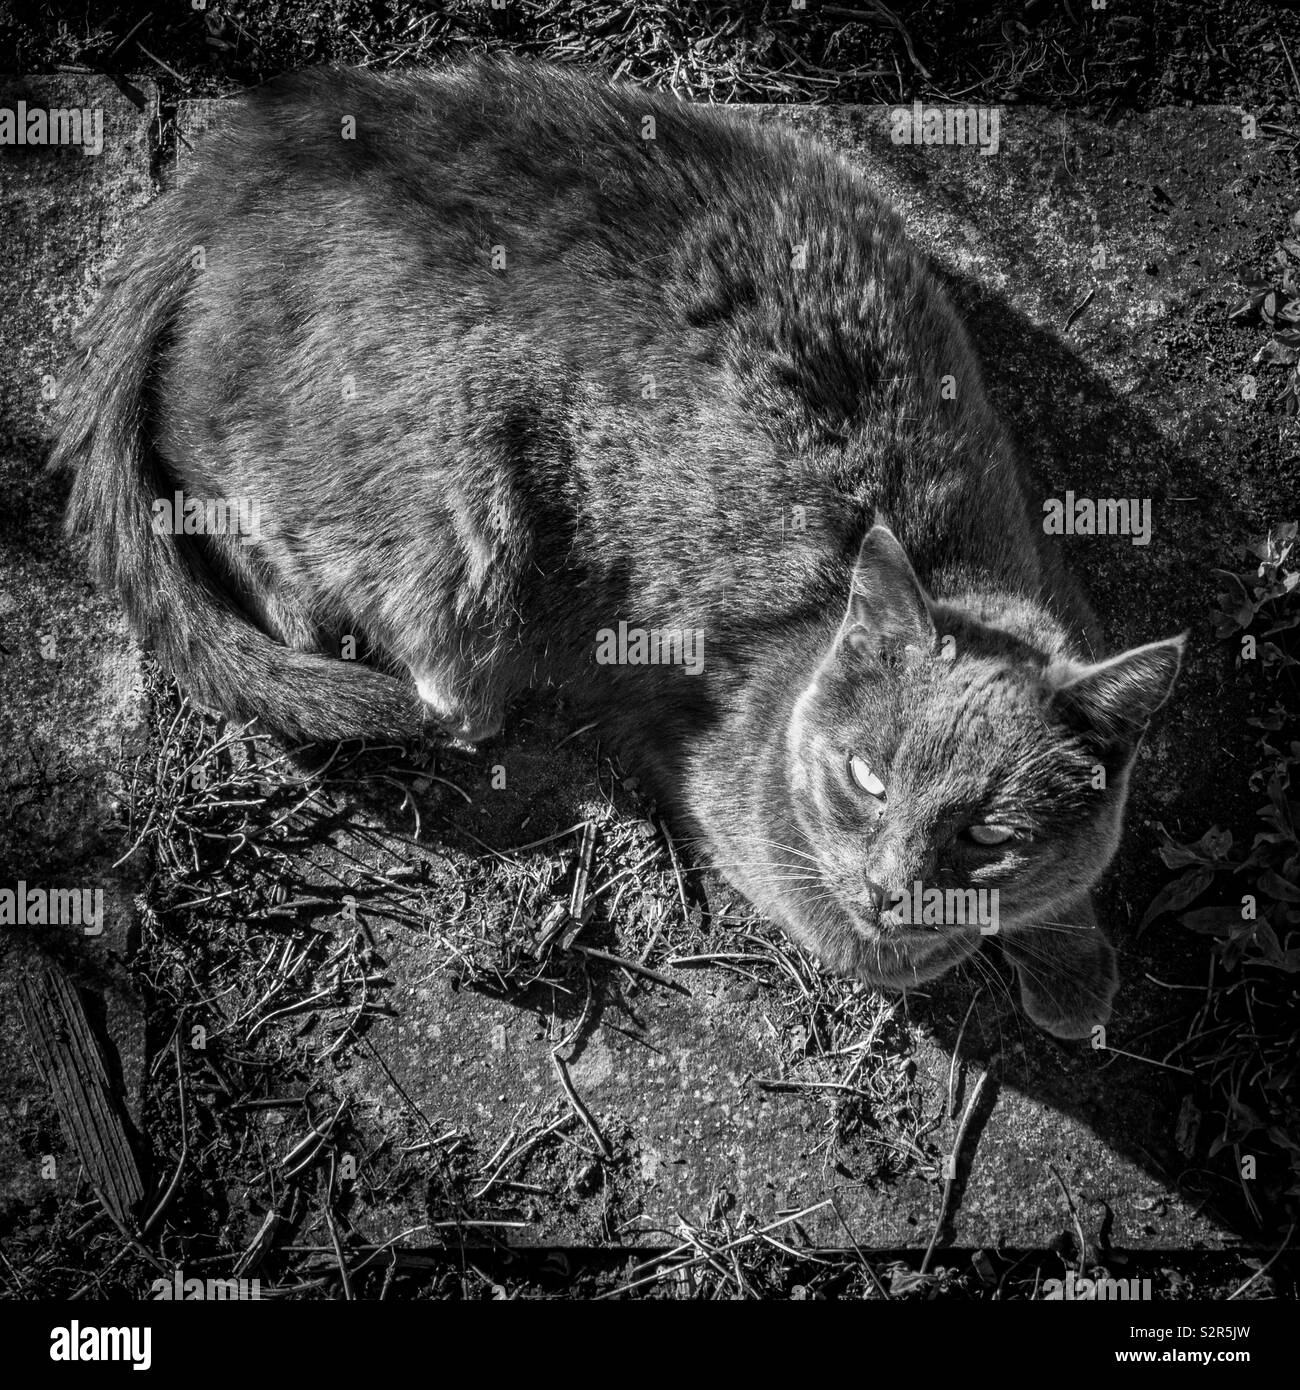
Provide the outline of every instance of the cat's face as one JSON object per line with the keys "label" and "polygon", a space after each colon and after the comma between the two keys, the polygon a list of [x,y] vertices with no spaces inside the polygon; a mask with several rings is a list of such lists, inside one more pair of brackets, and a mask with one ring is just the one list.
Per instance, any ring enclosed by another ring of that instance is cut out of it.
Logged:
{"label": "cat's face", "polygon": [[816,856],[816,883],[807,895],[821,921],[837,914],[851,929],[855,971],[876,984],[899,986],[932,978],[978,947],[982,934],[1055,933],[1054,945],[1077,927],[1072,909],[1106,867],[1117,846],[1129,765],[1146,723],[1168,694],[1178,668],[1181,642],[1155,643],[1093,667],[1053,662],[1029,642],[927,599],[892,533],[877,525],[863,544],[849,608],[836,639],[797,704],[787,739],[789,805]]}

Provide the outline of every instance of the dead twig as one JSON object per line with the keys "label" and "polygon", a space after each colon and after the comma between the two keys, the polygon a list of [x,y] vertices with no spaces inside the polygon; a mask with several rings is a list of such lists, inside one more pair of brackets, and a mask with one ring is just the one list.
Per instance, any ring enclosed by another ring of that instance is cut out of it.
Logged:
{"label": "dead twig", "polygon": [[691,992],[686,986],[655,970],[632,960],[598,949],[574,944],[571,949],[589,958],[600,960],[643,976],[664,986],[690,997]]}
{"label": "dead twig", "polygon": [[920,1267],[919,1274],[926,1274],[939,1237],[948,1219],[955,1186],[957,1169],[971,1120],[976,1109],[991,1071],[991,1067],[982,1072],[974,1087],[957,1131],[949,1158],[949,1175],[945,1179],[939,1215]]}
{"label": "dead twig", "polygon": [[[543,1129],[512,1151],[496,1165],[487,1180],[480,1189],[471,1195],[470,1200],[475,1201],[485,1196],[500,1179],[502,1174],[513,1164],[530,1152],[547,1137],[569,1123],[574,1115],[566,1113],[550,1125]],[[502,1150],[498,1149],[493,1161],[500,1156]]]}
{"label": "dead twig", "polygon": [[1289,1246],[1296,1229],[1298,1222],[1292,1222],[1286,1236],[1279,1247],[1266,1263],[1232,1293],[1228,1297],[1228,1301],[1234,1300],[1256,1281],[1262,1277],[1284,1252]]}
{"label": "dead twig", "polygon": [[308,1134],[290,1149],[280,1161],[279,1166],[285,1170],[284,1177],[291,1177],[304,1168],[312,1161],[325,1139],[329,1136],[347,1104],[346,1096],[339,1104],[332,1117],[322,1126],[314,1124]]}
{"label": "dead twig", "polygon": [[[756,1241],[762,1236],[806,1217],[834,1203],[828,1198],[818,1203],[786,1216],[713,1249],[711,1253],[716,1256]],[[625,1284],[596,1296],[592,1301],[603,1301],[704,1262],[698,1256],[668,1268],[662,1268],[644,1277],[636,1278]],[[688,1253],[696,1247],[690,1241],[645,1264],[633,1269],[633,1276],[643,1270]]]}
{"label": "dead twig", "polygon": [[177,1082],[179,1120],[181,1135],[181,1150],[176,1168],[168,1185],[154,1209],[142,1227],[141,1236],[147,1236],[164,1213],[176,1193],[188,1154],[188,1132],[181,1039],[183,1016],[178,1019],[174,1039],[174,1047]]}
{"label": "dead twig", "polygon": [[1076,321],[1081,317],[1096,295],[1095,286],[1072,310],[1068,316],[1063,329],[1063,333],[1068,333]]}
{"label": "dead twig", "polygon": [[581,922],[586,902],[587,889],[594,853],[596,827],[594,821],[587,821],[584,825],[573,886],[570,899],[570,914],[576,922]]}
{"label": "dead twig", "polygon": [[690,917],[682,873],[675,845],[665,822],[662,816],[659,821],[659,827],[667,845],[676,879],[683,912],[683,919],[685,924],[689,925]]}
{"label": "dead twig", "polygon": [[568,1074],[566,1065],[557,1048],[552,1051],[552,1062],[570,1105],[593,1137],[601,1157],[606,1160],[612,1158],[612,1150],[576,1091]]}
{"label": "dead twig", "polygon": [[345,1301],[354,1301],[355,1297],[349,1272],[342,1248],[333,1211],[335,1164],[331,1158],[329,1175],[325,1178],[324,1216],[340,1275]]}
{"label": "dead twig", "polygon": [[1078,1255],[1078,1274],[1082,1277],[1087,1263],[1088,1247],[1073,1198],[1055,1166],[1049,1163],[1048,1167],[1059,1186],[1065,1199],[1074,1226],[1079,1248]]}
{"label": "dead twig", "polygon": [[956,1038],[950,1063],[947,1092],[948,1100],[948,1113],[950,1118],[956,1118],[956,1101],[955,1086],[959,1061],[961,1044],[969,1021],[983,988],[982,984],[976,991],[971,1000]]}

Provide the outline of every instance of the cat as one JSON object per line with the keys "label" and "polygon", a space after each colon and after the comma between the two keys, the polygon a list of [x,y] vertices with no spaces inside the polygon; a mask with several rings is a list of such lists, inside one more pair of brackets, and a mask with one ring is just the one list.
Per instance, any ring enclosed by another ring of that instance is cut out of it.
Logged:
{"label": "cat", "polygon": [[[1185,636],[1099,658],[1093,616],[1047,546],[1007,433],[987,399],[975,353],[936,276],[861,172],[795,135],[567,69],[484,59],[418,74],[316,69],[277,80],[239,100],[176,186],[151,207],[88,320],[65,389],[53,464],[74,470],[67,522],[164,665],[202,702],[290,739],[444,736],[473,743],[496,733],[514,696],[549,681],[588,703],[692,843],[763,912],[835,970],[892,989],[933,980],[996,934],[1016,971],[1027,1016],[1057,1038],[1081,1038],[1108,1018],[1118,976],[1089,894],[1115,853],[1134,753],[1177,678]],[[938,889],[943,913],[909,911]],[[975,921],[962,902],[996,906]]]}

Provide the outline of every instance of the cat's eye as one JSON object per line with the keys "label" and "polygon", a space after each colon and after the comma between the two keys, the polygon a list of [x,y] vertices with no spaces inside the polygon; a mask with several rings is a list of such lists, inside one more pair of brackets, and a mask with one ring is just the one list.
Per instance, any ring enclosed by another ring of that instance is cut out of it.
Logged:
{"label": "cat's eye", "polygon": [[885,794],[885,788],[883,783],[873,772],[868,764],[860,756],[852,755],[849,759],[848,765],[851,778],[860,787],[874,797],[883,798]]}
{"label": "cat's eye", "polygon": [[988,846],[1000,844],[1005,842],[1013,837],[1014,831],[1011,827],[1003,825],[983,824],[977,824],[969,827],[968,831],[970,838],[978,844]]}

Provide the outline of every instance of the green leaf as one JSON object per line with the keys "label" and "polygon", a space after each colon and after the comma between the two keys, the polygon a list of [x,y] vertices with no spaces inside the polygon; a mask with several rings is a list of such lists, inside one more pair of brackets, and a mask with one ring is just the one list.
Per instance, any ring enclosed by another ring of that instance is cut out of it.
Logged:
{"label": "green leaf", "polygon": [[1184,908],[1202,894],[1212,881],[1214,871],[1207,867],[1198,867],[1165,885],[1156,895],[1148,907],[1137,928],[1139,935],[1158,916]]}
{"label": "green leaf", "polygon": [[1227,938],[1238,929],[1253,926],[1248,922],[1243,922],[1240,906],[1212,906],[1185,913],[1180,918],[1181,923],[1188,929],[1198,933]]}
{"label": "green leaf", "polygon": [[1177,869],[1200,863],[1200,857],[1194,849],[1172,842],[1159,848],[1158,854],[1169,869]]}
{"label": "green leaf", "polygon": [[1215,825],[1202,836],[1198,843],[1203,853],[1212,860],[1222,860],[1231,848],[1233,841],[1232,832]]}
{"label": "green leaf", "polygon": [[1276,934],[1267,921],[1258,920],[1253,925],[1251,945],[1256,948],[1253,954],[1255,960],[1266,962],[1271,965],[1281,965],[1283,961],[1283,954]]}
{"label": "green leaf", "polygon": [[1300,903],[1300,886],[1286,880],[1271,869],[1260,874],[1258,881],[1259,888],[1277,900],[1290,903]]}

